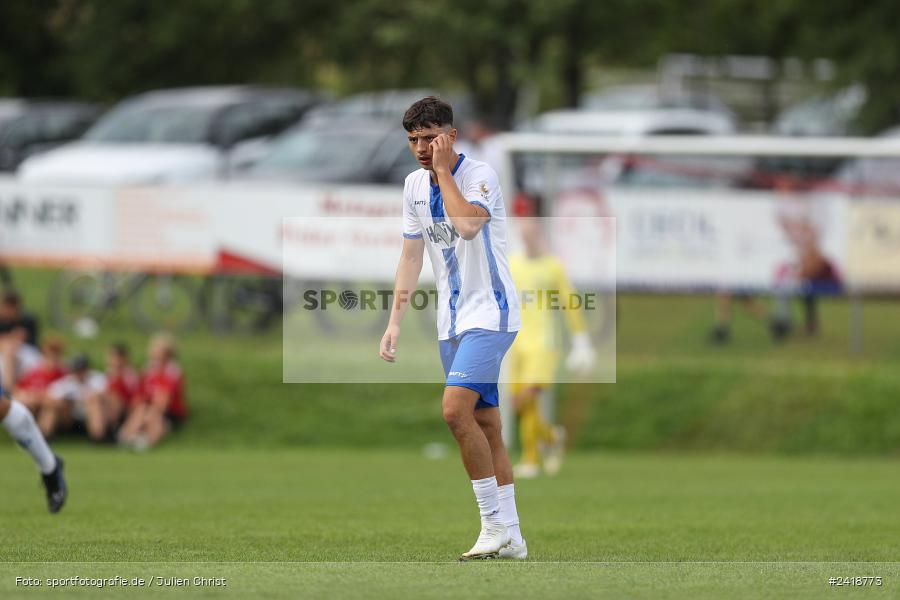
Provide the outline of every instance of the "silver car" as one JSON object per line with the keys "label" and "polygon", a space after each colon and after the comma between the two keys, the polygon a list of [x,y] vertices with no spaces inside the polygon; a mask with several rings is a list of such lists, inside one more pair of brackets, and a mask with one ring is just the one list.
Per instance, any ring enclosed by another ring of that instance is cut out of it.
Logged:
{"label": "silver car", "polygon": [[45,183],[127,185],[169,183],[228,176],[234,165],[251,161],[264,153],[271,138],[301,118],[307,110],[319,101],[319,96],[309,91],[248,86],[223,86],[174,89],[149,92],[124,100],[100,120],[78,141],[25,161],[19,169],[19,177],[26,182]]}

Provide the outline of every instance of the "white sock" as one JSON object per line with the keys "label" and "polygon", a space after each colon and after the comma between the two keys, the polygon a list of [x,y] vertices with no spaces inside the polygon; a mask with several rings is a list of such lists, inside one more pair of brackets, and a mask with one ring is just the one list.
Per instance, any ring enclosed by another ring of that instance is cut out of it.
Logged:
{"label": "white sock", "polygon": [[523,544],[523,540],[520,529],[519,522],[515,500],[515,494],[514,485],[513,483],[498,487],[498,495],[500,507],[500,518],[507,527],[509,531],[512,541],[517,544]]}
{"label": "white sock", "polygon": [[6,416],[2,422],[2,426],[8,431],[15,441],[31,455],[38,466],[41,473],[45,475],[51,473],[56,467],[56,459],[29,410],[19,402],[13,400]]}
{"label": "white sock", "polygon": [[476,480],[472,480],[472,484],[475,494],[482,520],[492,516],[496,517],[500,510],[496,477],[492,477]]}

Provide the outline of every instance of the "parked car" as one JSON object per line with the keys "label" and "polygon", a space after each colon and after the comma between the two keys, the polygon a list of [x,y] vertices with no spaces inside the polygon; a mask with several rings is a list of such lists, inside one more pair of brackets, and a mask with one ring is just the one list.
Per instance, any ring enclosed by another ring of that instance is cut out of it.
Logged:
{"label": "parked car", "polygon": [[[845,162],[837,172],[836,177],[839,189],[856,196],[863,196],[900,199],[900,156],[887,158],[858,158]],[[877,138],[884,139],[891,139],[900,142],[900,126],[895,126],[881,133]]]}
{"label": "parked car", "polygon": [[320,101],[319,94],[302,90],[245,86],[222,86],[173,89],[149,92],[124,100],[86,132],[81,140],[27,160],[20,166],[19,175],[23,181],[39,183],[112,184],[152,184],[227,176],[235,165],[250,161],[263,154],[270,139],[301,118],[308,109]]}
{"label": "parked car", "polygon": [[570,109],[549,111],[540,115],[524,129],[546,133],[579,135],[584,134],[620,136],[670,135],[721,135],[734,133],[736,129],[735,121],[730,115],[718,112],[689,108],[663,108],[659,109],[629,109],[601,111]]}
{"label": "parked car", "polygon": [[26,104],[24,100],[16,98],[0,98],[0,126],[7,121],[17,117],[23,112]]}
{"label": "parked car", "polygon": [[264,157],[241,171],[241,179],[358,183],[385,183],[402,184],[406,176],[420,166],[407,148],[406,134],[397,120],[347,118],[331,122],[303,123],[282,134]]}
{"label": "parked car", "polygon": [[788,108],[779,114],[772,126],[772,133],[776,135],[795,136],[839,137],[857,135],[861,133],[858,127],[857,119],[867,97],[865,90],[861,85],[856,85],[831,93],[820,93]]}
{"label": "parked car", "polygon": [[730,134],[737,131],[737,122],[733,112],[719,99],[710,95],[680,94],[661,94],[656,86],[644,85],[624,85],[609,88],[582,96],[579,108],[548,111],[521,125],[518,130],[560,134],[585,134],[618,136],[669,135],[713,135]]}
{"label": "parked car", "polygon": [[[26,101],[16,98],[0,98],[0,132],[2,132],[5,126],[22,116],[26,111]],[[0,160],[3,160],[3,153],[2,146],[0,146]]]}
{"label": "parked car", "polygon": [[[750,169],[750,161],[732,157],[718,157],[606,155],[560,155],[550,164],[543,155],[531,154],[517,160],[517,172],[520,185],[534,193],[546,193],[548,165],[556,172],[556,185],[561,189],[572,188],[599,189],[611,185],[622,187],[731,187],[739,185]],[[737,125],[734,116],[722,105],[711,105],[710,109],[693,106],[687,101],[663,101],[645,94],[635,94],[631,88],[616,88],[613,92],[585,103],[589,108],[556,110],[543,113],[518,129],[540,133],[572,135],[600,135],[613,137],[667,135],[723,135],[736,133]]]}
{"label": "parked car", "polygon": [[0,171],[14,171],[25,158],[51,149],[61,144],[79,138],[102,112],[98,105],[83,102],[39,100],[3,101],[5,108],[0,108]]}
{"label": "parked car", "polygon": [[[862,134],[856,121],[868,95],[862,85],[854,85],[834,92],[817,94],[784,110],[776,119],[771,129],[772,134],[795,137],[842,137]],[[765,157],[758,160],[757,169],[764,175],[761,179],[762,187],[767,187],[772,180],[787,177],[811,183],[833,176],[845,161],[841,158],[788,157]]]}
{"label": "parked car", "polygon": [[454,107],[454,120],[457,125],[466,121],[472,114],[471,102],[464,96],[451,94],[447,95],[427,88],[416,88],[412,89],[398,89],[358,93],[330,103],[324,103],[310,110],[304,120],[308,124],[334,123],[344,119],[369,119],[390,121],[396,124],[400,122],[405,111],[416,101],[431,95],[444,98]]}
{"label": "parked car", "polygon": [[626,84],[606,87],[599,90],[583,94],[579,99],[578,105],[580,109],[593,112],[623,110],[651,110],[685,108],[716,112],[733,116],[733,112],[724,101],[712,93],[693,90],[668,91],[655,84]]}

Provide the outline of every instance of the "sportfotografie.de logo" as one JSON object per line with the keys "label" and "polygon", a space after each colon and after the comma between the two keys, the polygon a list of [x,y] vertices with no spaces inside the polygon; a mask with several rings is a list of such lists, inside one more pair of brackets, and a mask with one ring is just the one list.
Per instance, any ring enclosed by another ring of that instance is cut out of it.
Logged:
{"label": "sportfotografie.de logo", "polygon": [[[390,289],[376,289],[370,288],[355,290],[324,288],[320,289],[308,289],[303,292],[301,306],[305,310],[333,310],[386,311],[392,308],[395,298],[394,291]],[[596,310],[598,302],[598,294],[594,292],[567,292],[551,289],[541,290],[519,290],[517,296],[520,308],[527,309],[558,311],[573,310]],[[409,293],[401,293],[399,298],[407,300],[411,309],[416,310],[434,309],[441,300],[436,289],[419,289]],[[456,305],[482,303],[494,306],[499,302],[509,303],[500,291],[477,290],[470,293],[454,292]]]}

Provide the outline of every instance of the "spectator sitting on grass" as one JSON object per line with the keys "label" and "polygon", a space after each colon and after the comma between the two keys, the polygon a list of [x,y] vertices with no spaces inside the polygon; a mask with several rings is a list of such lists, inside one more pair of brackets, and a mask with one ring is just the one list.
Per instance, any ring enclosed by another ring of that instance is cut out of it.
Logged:
{"label": "spectator sitting on grass", "polygon": [[143,376],[141,401],[132,408],[119,434],[119,443],[141,452],[154,446],[171,431],[179,426],[187,416],[187,407],[184,395],[184,384],[182,371],[176,360],[174,339],[168,334],[158,334],[150,340],[148,366]]}
{"label": "spectator sitting on grass", "polygon": [[108,350],[106,359],[107,363],[106,375],[107,379],[107,384],[105,397],[107,402],[107,419],[110,424],[116,426],[121,424],[126,414],[140,401],[141,393],[141,378],[130,363],[128,347],[122,343],[114,343]]}
{"label": "spectator sitting on grass", "polygon": [[45,338],[43,346],[43,356],[41,361],[36,365],[22,374],[16,385],[14,397],[28,408],[31,412],[36,414],[41,406],[46,400],[48,388],[51,384],[68,374],[64,364],[64,347],[62,339],[57,337]]}
{"label": "spectator sitting on grass", "polygon": [[25,327],[18,326],[0,335],[0,380],[7,389],[14,389],[20,377],[40,364],[43,360],[40,351],[34,346],[28,343],[28,333]]}
{"label": "spectator sitting on grass", "polygon": [[107,437],[108,423],[104,414],[106,379],[102,373],[90,369],[90,363],[87,355],[79,354],[71,360],[70,373],[49,386],[46,401],[40,407],[38,413],[38,423],[45,436],[49,437],[60,431],[86,432],[93,441],[102,441]]}
{"label": "spectator sitting on grass", "polygon": [[20,327],[24,329],[26,334],[24,341],[28,344],[36,347],[38,344],[38,325],[35,317],[23,309],[21,298],[17,292],[8,289],[0,298],[0,336],[10,332],[15,329]]}

